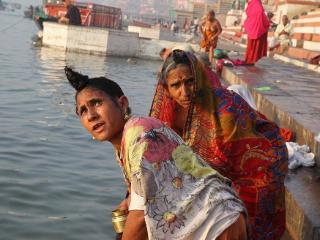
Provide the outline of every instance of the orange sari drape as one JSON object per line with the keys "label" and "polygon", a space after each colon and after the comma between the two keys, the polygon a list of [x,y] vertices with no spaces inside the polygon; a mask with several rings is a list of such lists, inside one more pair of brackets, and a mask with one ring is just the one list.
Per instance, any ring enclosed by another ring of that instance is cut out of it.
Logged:
{"label": "orange sari drape", "polygon": [[[195,79],[195,87],[196,91],[193,102],[190,106],[182,137],[189,146],[215,169],[225,176],[232,180],[234,187],[238,192],[248,211],[252,238],[257,239],[279,240],[285,229],[285,198],[284,178],[287,171],[288,156],[285,144],[279,133],[279,129],[274,123],[269,121],[261,114],[253,109],[238,95],[222,88],[211,88],[203,67],[192,54],[190,57],[192,72]],[[170,127],[173,122],[176,104],[166,93],[163,85],[158,84],[152,105],[150,115],[163,121]]]}
{"label": "orange sari drape", "polygon": [[215,31],[211,31],[210,29],[205,29],[203,33],[203,38],[200,43],[200,47],[206,50],[206,52],[208,52],[210,51],[210,47],[213,47],[214,50],[217,46],[218,41],[218,37],[212,38],[216,33]]}

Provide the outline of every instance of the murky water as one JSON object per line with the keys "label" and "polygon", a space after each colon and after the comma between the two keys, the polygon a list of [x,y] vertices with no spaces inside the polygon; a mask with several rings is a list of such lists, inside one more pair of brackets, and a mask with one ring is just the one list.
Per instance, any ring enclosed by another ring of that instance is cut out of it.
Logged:
{"label": "murky water", "polygon": [[37,48],[32,46],[31,36],[37,31],[32,21],[25,19],[6,31],[1,30],[14,23],[19,21],[21,17],[0,13],[0,205],[0,240],[27,240],[31,239],[58,240],[91,240],[112,239],[114,235],[111,223],[111,210],[125,196],[125,188],[120,170],[114,158],[113,150],[110,144],[94,142],[81,126],[74,112],[74,91],[68,84],[64,76],[63,67],[67,64],[91,76],[107,76],[120,84],[128,97],[134,114],[147,114],[152,98],[156,78],[155,74],[161,62],[139,61],[135,64],[129,64],[125,59],[100,57],[82,54],[66,53],[62,51],[45,48]]}

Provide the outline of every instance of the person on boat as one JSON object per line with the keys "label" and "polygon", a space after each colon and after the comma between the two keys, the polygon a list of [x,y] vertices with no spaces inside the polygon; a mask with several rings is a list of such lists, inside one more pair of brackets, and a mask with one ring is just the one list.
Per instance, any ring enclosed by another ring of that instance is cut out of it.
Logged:
{"label": "person on boat", "polygon": [[233,181],[233,185],[238,192],[248,211],[253,240],[257,239],[279,240],[285,229],[285,194],[284,179],[287,171],[288,159],[286,145],[280,135],[277,125],[267,120],[265,116],[251,108],[239,95],[224,88],[213,88],[209,80],[202,63],[192,54],[177,50],[172,52],[163,64],[150,112],[150,116],[160,119],[169,127],[179,134],[187,144],[213,168]]}
{"label": "person on boat", "polygon": [[67,67],[65,69],[67,78],[72,86],[76,89],[76,111],[81,123],[96,140],[110,142],[114,147],[120,165],[123,171],[131,195],[128,200],[129,212],[122,237],[123,240],[163,239],[192,239],[247,240],[246,210],[236,193],[230,185],[230,181],[213,169],[188,147],[176,133],[157,119],[149,117],[130,117],[129,101],[118,84],[104,77],[94,78],[88,78]]}
{"label": "person on boat", "polygon": [[56,22],[64,24],[81,26],[81,17],[79,9],[74,5],[72,4],[72,0],[63,0],[63,3],[67,10],[67,12],[64,16],[52,17],[54,16],[39,15],[35,16],[35,20],[36,24],[41,31],[43,30],[43,22]]}
{"label": "person on boat", "polygon": [[215,17],[215,13],[212,9],[211,11],[209,11],[205,19],[202,23],[200,27],[200,30],[202,34],[202,39],[200,43],[200,47],[205,50],[205,52],[209,53],[209,59],[211,63],[213,59],[213,54],[214,50],[217,46],[218,40],[219,35],[221,34],[222,30],[220,23]]}
{"label": "person on boat", "polygon": [[245,55],[245,60],[246,64],[250,65],[254,65],[257,61],[263,57],[267,56],[268,44],[267,39],[268,35],[268,31],[270,24],[269,20],[265,13],[264,9],[262,5],[261,0],[247,0],[248,5],[245,11],[247,16],[247,17],[244,23],[244,27],[247,34],[247,47]]}
{"label": "person on boat", "polygon": [[67,9],[67,12],[65,16],[62,16],[60,17],[58,22],[61,23],[71,25],[81,26],[81,15],[79,9],[74,5],[72,0],[62,0],[64,4],[64,5]]}

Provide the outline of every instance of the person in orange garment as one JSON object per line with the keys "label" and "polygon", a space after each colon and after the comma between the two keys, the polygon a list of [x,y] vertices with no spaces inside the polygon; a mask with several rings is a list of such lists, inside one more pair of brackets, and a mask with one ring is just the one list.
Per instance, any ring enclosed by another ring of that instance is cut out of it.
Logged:
{"label": "person in orange garment", "polygon": [[150,116],[158,118],[179,134],[188,145],[212,167],[231,180],[240,197],[244,202],[249,214],[249,222],[251,230],[251,240],[279,240],[285,231],[285,194],[284,179],[288,166],[288,157],[285,143],[280,135],[278,126],[263,115],[249,106],[241,96],[223,88],[213,87],[205,71],[203,64],[192,53],[174,50],[163,63],[150,112]]}
{"label": "person in orange garment", "polygon": [[267,56],[268,42],[267,44],[268,31],[270,24],[269,20],[265,13],[264,9],[262,5],[261,0],[247,0],[248,4],[246,9],[246,13],[247,17],[244,23],[244,27],[248,37],[247,42],[247,48],[245,56],[245,60],[246,64],[250,65],[254,65],[257,61],[263,57]]}
{"label": "person in orange garment", "polygon": [[200,43],[200,47],[206,51],[209,55],[209,60],[211,64],[213,57],[214,50],[217,46],[218,40],[218,36],[221,34],[222,30],[220,23],[215,17],[215,12],[212,10],[208,12],[208,13],[200,28],[201,34],[202,32],[203,37]]}

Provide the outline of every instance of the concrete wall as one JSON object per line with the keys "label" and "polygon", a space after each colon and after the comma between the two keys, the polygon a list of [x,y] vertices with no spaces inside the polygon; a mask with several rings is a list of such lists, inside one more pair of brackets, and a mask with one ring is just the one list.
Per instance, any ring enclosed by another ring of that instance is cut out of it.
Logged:
{"label": "concrete wall", "polygon": [[160,29],[151,28],[147,28],[135,26],[128,26],[128,32],[133,32],[138,33],[140,38],[156,39],[160,39]]}
{"label": "concrete wall", "polygon": [[123,31],[106,29],[101,28],[87,27],[70,26],[53,23],[44,23],[43,42],[44,46],[61,48],[67,51],[84,52],[92,54],[109,55],[128,57],[134,57],[138,55],[139,49],[139,38],[137,33],[131,33]]}
{"label": "concrete wall", "polygon": [[[160,60],[159,51],[163,48],[170,48],[178,45],[183,46],[190,45],[187,43],[175,40],[171,41],[154,39],[139,38],[139,34],[135,32],[128,32],[124,31],[89,27],[70,26],[53,23],[44,23],[43,41],[43,45],[49,47],[60,48],[66,51],[81,52],[92,54],[125,57],[137,57],[147,59],[153,59]],[[198,50],[199,46],[195,44],[191,44],[194,49]],[[165,37],[166,32],[162,32],[165,39],[170,37]]]}
{"label": "concrete wall", "polygon": [[139,57],[140,40],[137,33],[132,33],[116,30],[108,30],[109,34],[107,42],[107,55],[113,56],[128,57]]}
{"label": "concrete wall", "polygon": [[68,34],[66,50],[77,51],[81,51],[90,53],[95,54],[105,54],[107,50],[107,45],[109,33],[108,29],[85,27],[69,26],[68,29]]}
{"label": "concrete wall", "polygon": [[[225,21],[225,25],[226,27],[230,27],[234,26],[234,22],[237,21],[238,21],[239,26],[241,24],[241,20],[243,12],[244,11],[238,10],[233,10],[233,9],[229,11],[226,17]],[[223,22],[220,23],[223,24]]]}

